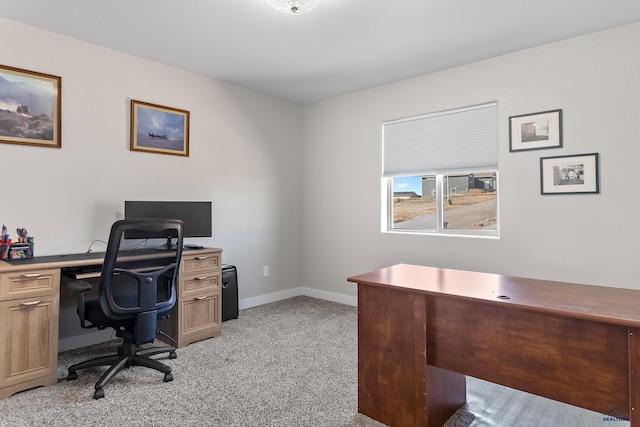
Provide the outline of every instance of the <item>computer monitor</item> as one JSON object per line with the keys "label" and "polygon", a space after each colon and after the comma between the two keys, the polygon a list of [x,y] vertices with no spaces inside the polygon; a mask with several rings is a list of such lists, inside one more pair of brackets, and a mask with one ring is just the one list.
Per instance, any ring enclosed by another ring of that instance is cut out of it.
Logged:
{"label": "computer monitor", "polygon": [[[210,201],[125,201],[124,211],[125,219],[144,218],[159,218],[178,219],[183,221],[183,237],[187,238],[192,237],[212,237],[212,213]],[[143,235],[133,231],[124,234],[126,239],[134,239],[167,238],[167,244],[156,248],[160,250],[168,250],[175,249],[175,244],[171,245],[171,238],[178,238],[174,230],[165,234],[151,235],[147,233]]]}

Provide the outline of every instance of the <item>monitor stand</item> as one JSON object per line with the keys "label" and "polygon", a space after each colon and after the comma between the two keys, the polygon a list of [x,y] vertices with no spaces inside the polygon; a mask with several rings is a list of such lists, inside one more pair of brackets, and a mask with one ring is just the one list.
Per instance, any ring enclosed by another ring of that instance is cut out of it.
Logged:
{"label": "monitor stand", "polygon": [[173,251],[177,250],[177,244],[171,242],[171,237],[167,237],[167,242],[163,245],[155,247],[154,249],[158,251]]}

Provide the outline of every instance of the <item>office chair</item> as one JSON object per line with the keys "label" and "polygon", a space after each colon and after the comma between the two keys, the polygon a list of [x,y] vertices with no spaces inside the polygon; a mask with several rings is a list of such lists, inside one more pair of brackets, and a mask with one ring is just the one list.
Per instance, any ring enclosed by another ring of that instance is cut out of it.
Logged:
{"label": "office chair", "polygon": [[[168,352],[170,360],[176,357],[175,347],[169,346],[140,349],[140,345],[154,342],[156,334],[161,334],[176,342],[165,334],[156,329],[157,318],[166,318],[169,310],[176,304],[176,281],[183,248],[183,224],[181,220],[165,219],[129,219],[115,222],[112,226],[99,282],[99,299],[85,302],[85,292],[91,289],[91,285],[85,281],[69,282],[70,287],[77,291],[78,303],[77,311],[80,318],[81,327],[104,329],[108,327],[114,328],[117,336],[123,340],[116,355],[104,356],[70,366],[67,380],[77,379],[77,370],[99,366],[110,366],[95,384],[94,400],[104,397],[104,386],[120,371],[131,366],[144,366],[164,373],[164,382],[173,381],[171,368],[150,356]],[[121,240],[128,232],[149,233],[150,237],[178,237],[176,252],[167,252],[167,257],[160,258],[160,268],[156,258],[152,258],[156,264],[141,268],[141,261],[118,261]]]}

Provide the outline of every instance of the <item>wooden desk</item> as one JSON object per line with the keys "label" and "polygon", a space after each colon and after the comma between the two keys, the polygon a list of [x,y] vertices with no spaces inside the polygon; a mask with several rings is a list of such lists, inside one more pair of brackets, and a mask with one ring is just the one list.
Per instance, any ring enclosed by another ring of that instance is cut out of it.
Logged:
{"label": "wooden desk", "polygon": [[[65,273],[76,267],[102,265],[105,253],[93,253],[88,256],[84,254],[51,256],[8,262],[0,261],[0,399],[29,388],[55,384],[57,380],[58,329],[61,300],[60,283],[65,281]],[[221,335],[221,249],[206,248],[183,251],[178,280],[177,301],[168,318],[158,326],[175,339],[178,347],[203,339]],[[167,256],[166,252],[150,250],[128,251],[127,256],[119,257],[119,261],[148,266]]]}
{"label": "wooden desk", "polygon": [[530,279],[464,271],[400,264],[347,279],[358,284],[358,412],[391,426],[441,426],[466,400],[465,374],[601,413],[630,419],[632,427],[640,427],[640,358],[640,291]]}

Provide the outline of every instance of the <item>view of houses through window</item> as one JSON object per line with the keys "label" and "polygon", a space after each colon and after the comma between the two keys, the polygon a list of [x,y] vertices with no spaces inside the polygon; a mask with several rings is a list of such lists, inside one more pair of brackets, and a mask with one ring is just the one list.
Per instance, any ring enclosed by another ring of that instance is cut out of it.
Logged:
{"label": "view of houses through window", "polygon": [[401,231],[434,231],[453,230],[464,231],[460,234],[497,234],[497,193],[498,183],[496,170],[479,173],[394,177],[392,179],[393,198],[390,229]]}

